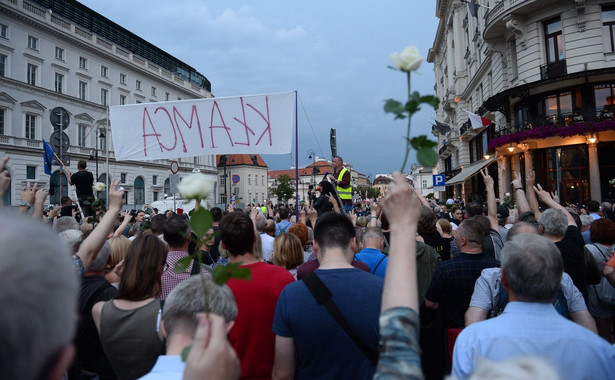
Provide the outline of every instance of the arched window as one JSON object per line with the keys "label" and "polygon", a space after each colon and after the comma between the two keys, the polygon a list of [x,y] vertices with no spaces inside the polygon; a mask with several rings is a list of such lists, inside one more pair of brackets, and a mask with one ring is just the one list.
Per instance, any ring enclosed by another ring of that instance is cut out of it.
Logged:
{"label": "arched window", "polygon": [[144,181],[142,177],[136,177],[134,183],[134,200],[135,206],[136,208],[140,208],[145,202],[145,194]]}
{"label": "arched window", "polygon": [[[67,180],[64,174],[59,171],[55,171],[52,175],[50,179],[50,203],[53,204],[60,205],[62,196],[68,196],[68,187]],[[62,186],[60,190],[60,180],[61,178]]]}
{"label": "arched window", "polygon": [[170,180],[171,179],[167,178],[164,183],[163,190],[164,194],[167,194],[165,195],[170,196]]}

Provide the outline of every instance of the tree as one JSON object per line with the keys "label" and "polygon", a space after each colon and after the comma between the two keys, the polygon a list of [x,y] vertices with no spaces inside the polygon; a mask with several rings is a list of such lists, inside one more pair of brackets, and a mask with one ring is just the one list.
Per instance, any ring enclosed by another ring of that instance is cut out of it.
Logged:
{"label": "tree", "polygon": [[355,187],[355,190],[358,191],[359,195],[363,198],[365,198],[365,192],[367,191],[369,199],[373,199],[378,197],[380,191],[379,188],[372,187],[370,186],[359,185]]}
{"label": "tree", "polygon": [[277,178],[277,186],[273,186],[270,190],[271,194],[272,193],[280,200],[284,199],[285,200],[291,199],[295,191],[294,180],[290,176],[286,175],[282,175]]}

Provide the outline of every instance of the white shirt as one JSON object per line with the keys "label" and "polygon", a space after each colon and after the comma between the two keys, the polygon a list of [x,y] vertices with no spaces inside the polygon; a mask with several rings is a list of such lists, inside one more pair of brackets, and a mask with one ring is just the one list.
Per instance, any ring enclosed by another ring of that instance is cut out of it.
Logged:
{"label": "white shirt", "polygon": [[269,235],[265,233],[261,233],[263,234],[260,234],[261,238],[262,248],[262,252],[263,256],[266,261],[269,261],[271,254],[273,250],[273,244],[274,238]]}

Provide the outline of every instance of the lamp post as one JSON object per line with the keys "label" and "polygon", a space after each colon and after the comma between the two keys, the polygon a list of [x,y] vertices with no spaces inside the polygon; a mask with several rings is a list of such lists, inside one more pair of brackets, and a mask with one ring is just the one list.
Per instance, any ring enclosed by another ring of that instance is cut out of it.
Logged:
{"label": "lamp post", "polygon": [[98,160],[99,154],[98,156],[99,146],[98,139],[101,138],[101,139],[106,137],[106,136],[103,130],[99,129],[97,134],[95,135],[96,139],[95,155],[96,169],[96,181],[100,180],[99,179]]}
{"label": "lamp post", "polygon": [[316,183],[315,185],[315,157],[316,159],[315,153],[313,149],[309,149],[308,151],[309,157],[307,158],[312,159],[313,159],[312,176],[312,183],[315,187]]}

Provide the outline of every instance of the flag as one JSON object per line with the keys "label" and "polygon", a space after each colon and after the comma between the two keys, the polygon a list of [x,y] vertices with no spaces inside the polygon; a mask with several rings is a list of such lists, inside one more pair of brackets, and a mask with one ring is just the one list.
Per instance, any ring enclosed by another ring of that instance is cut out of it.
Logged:
{"label": "flag", "polygon": [[478,9],[481,5],[478,4],[470,1],[464,0],[460,0],[468,5],[469,14],[470,13],[472,17],[478,18]]}
{"label": "flag", "polygon": [[445,134],[451,130],[450,126],[446,124],[440,122],[436,120],[435,121],[436,124],[434,125],[439,133],[441,134]]}
{"label": "flag", "polygon": [[465,112],[467,112],[472,126],[472,128],[479,128],[487,126],[493,123],[493,121],[489,119],[488,119],[464,109]]}
{"label": "flag", "polygon": [[47,142],[43,139],[43,148],[44,170],[45,174],[52,175],[52,164],[54,153],[53,149],[49,146]]}

